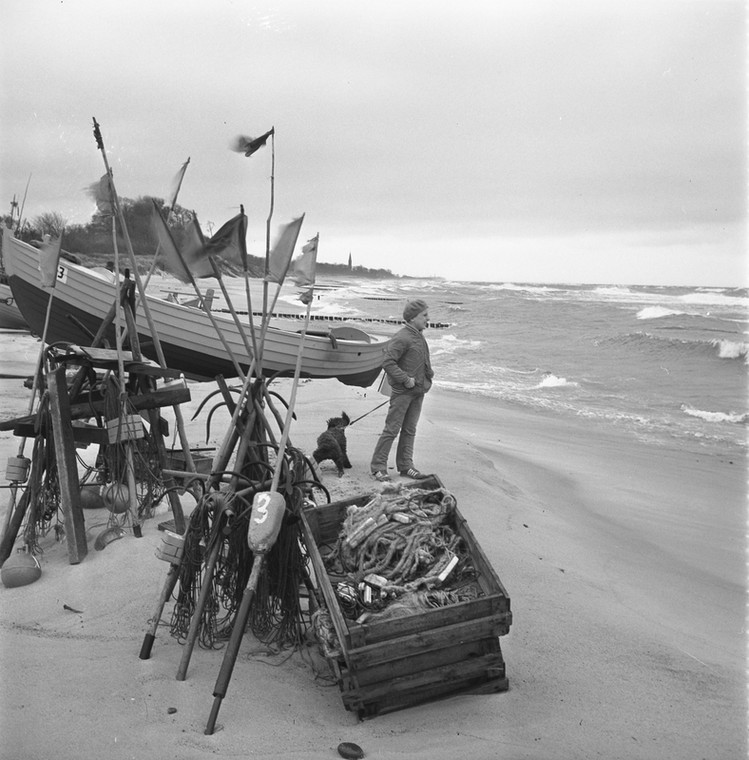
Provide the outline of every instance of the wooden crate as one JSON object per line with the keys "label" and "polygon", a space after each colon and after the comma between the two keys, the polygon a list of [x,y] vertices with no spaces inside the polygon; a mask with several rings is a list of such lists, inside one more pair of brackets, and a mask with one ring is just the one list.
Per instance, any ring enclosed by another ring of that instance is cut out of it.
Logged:
{"label": "wooden crate", "polygon": [[[488,693],[508,690],[508,681],[498,637],[507,634],[511,624],[510,599],[497,574],[491,566],[459,509],[455,509],[450,525],[467,545],[477,573],[481,594],[478,598],[393,619],[358,623],[344,618],[331,580],[326,571],[320,548],[335,542],[349,506],[366,504],[374,494],[369,493],[326,505],[304,509],[301,516],[302,530],[313,568],[313,581],[329,612],[342,649],[342,657],[328,660],[338,681],[346,709],[357,712],[360,717],[369,717],[457,693]],[[434,476],[413,486],[428,489],[443,487],[438,478]]]}

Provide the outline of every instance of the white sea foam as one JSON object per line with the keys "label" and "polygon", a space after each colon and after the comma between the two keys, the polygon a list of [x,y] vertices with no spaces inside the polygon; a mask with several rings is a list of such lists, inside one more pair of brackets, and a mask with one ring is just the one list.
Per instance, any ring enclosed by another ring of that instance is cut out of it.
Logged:
{"label": "white sea foam", "polygon": [[477,340],[461,339],[450,334],[446,334],[436,338],[430,338],[429,342],[430,348],[430,353],[434,356],[453,354],[464,351],[471,352],[481,349],[482,341]]}
{"label": "white sea foam", "polygon": [[723,412],[715,412],[695,409],[682,404],[681,408],[683,412],[690,416],[699,418],[705,421],[712,422],[745,423],[749,422],[749,413]]}
{"label": "white sea foam", "polygon": [[724,339],[711,341],[711,345],[718,347],[718,354],[719,358],[730,359],[740,358],[742,356],[749,358],[749,343],[738,341],[733,341]]}
{"label": "white sea foam", "polygon": [[599,295],[616,296],[630,296],[634,295],[632,291],[626,287],[610,286],[601,286],[593,288],[592,292]]}
{"label": "white sea foam", "polygon": [[742,296],[732,296],[724,293],[706,292],[694,292],[678,296],[676,300],[686,303],[691,303],[717,305],[723,305],[737,307],[749,308],[749,298]]}
{"label": "white sea foam", "polygon": [[326,316],[347,316],[353,318],[359,316],[363,316],[363,312],[344,303],[338,302],[315,302],[314,313]]}
{"label": "white sea foam", "polygon": [[440,379],[435,380],[435,386],[442,389],[473,395],[484,396],[492,398],[501,398],[503,395],[502,390],[493,383],[488,382],[482,383],[469,383]]}
{"label": "white sea foam", "polygon": [[635,291],[625,287],[613,286],[601,286],[586,290],[582,290],[578,292],[578,296],[581,300],[590,301],[598,301],[606,303],[618,303],[625,304],[627,308],[631,308],[631,304],[642,304],[646,303],[659,304],[665,299],[669,300],[668,295],[660,292],[653,292]]}
{"label": "white sea foam", "polygon": [[687,312],[673,310],[660,306],[650,306],[642,309],[636,315],[637,319],[642,320],[655,319],[670,316],[676,316],[683,315]]}
{"label": "white sea foam", "polygon": [[490,290],[507,291],[519,291],[531,293],[547,293],[557,291],[560,289],[549,286],[508,283],[503,283],[501,284],[489,284],[486,289]]}
{"label": "white sea foam", "polygon": [[576,382],[570,381],[563,377],[559,377],[551,373],[546,373],[540,383],[534,387],[535,389],[559,387],[577,387],[580,385]]}

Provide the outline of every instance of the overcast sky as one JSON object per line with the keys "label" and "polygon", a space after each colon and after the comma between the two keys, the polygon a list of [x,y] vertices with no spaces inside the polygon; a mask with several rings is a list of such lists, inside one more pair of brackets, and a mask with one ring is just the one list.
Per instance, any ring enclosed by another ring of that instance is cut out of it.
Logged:
{"label": "overcast sky", "polygon": [[14,195],[21,201],[30,176],[24,216],[56,210],[71,223],[88,223],[95,208],[84,190],[105,172],[92,135],[92,116],[99,121],[119,195],[167,197],[172,178],[189,156],[190,162],[178,203],[196,211],[204,228],[225,222],[244,204],[250,223],[249,252],[263,255],[270,198],[271,143],[249,158],[228,149],[236,134],[257,136],[275,126],[275,205],[272,228],[306,212],[300,241],[320,233],[319,260],[385,267],[398,274],[433,275],[462,280],[635,284],[746,285],[746,29],[744,3],[738,0],[573,0],[548,2],[492,0],[285,0],[254,2],[247,0],[2,0],[0,206],[6,212]]}

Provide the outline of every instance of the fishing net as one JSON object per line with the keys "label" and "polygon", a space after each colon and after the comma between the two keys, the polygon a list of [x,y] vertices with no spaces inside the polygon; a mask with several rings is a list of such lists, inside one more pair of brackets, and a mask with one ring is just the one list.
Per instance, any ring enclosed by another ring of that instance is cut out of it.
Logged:
{"label": "fishing net", "polygon": [[46,394],[36,416],[37,435],[34,440],[28,484],[19,501],[19,508],[26,511],[26,522],[23,534],[23,542],[32,554],[38,554],[42,551],[38,540],[54,528],[57,539],[65,535],[60,512],[60,497],[57,468],[51,426],[42,424],[47,402]]}
{"label": "fishing net", "polygon": [[[156,440],[149,430],[144,430],[143,437],[113,442],[102,446],[97,461],[101,482],[107,483],[127,485],[129,480],[128,470],[131,466],[136,490],[135,501],[137,505],[135,518],[140,522],[153,516],[155,506],[165,494]],[[110,372],[104,385],[105,419],[117,421],[138,414],[128,395],[121,393],[119,383]],[[115,522],[119,519],[113,514],[110,522]]]}
{"label": "fishing net", "polygon": [[[298,513],[307,498],[309,490],[317,485],[312,467],[300,451],[289,445],[279,463],[278,449],[260,406],[252,401],[241,419],[246,445],[241,446],[232,473],[222,473],[232,478],[232,483],[217,490],[209,490],[199,501],[190,517],[170,628],[172,635],[186,642],[193,617],[199,615],[198,644],[204,648],[221,648],[229,637],[248,582],[254,558],[247,541],[253,494],[266,490],[276,467],[280,467],[279,491],[284,495],[286,509],[278,536],[268,554],[256,588],[248,624],[254,636],[271,650],[282,650],[298,646],[305,632],[304,616],[300,600],[300,589],[308,576],[308,559],[301,543]],[[258,385],[253,394],[264,393],[264,388]],[[201,591],[205,586],[204,603],[199,602]]]}

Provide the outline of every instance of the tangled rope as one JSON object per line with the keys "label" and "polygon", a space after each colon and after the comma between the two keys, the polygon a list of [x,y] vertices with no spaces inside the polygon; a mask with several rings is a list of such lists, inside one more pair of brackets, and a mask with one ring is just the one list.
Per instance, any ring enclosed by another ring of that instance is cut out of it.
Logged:
{"label": "tangled rope", "polygon": [[[364,611],[379,619],[452,604],[474,597],[479,593],[472,581],[476,575],[469,552],[451,524],[456,504],[455,498],[443,488],[425,490],[396,486],[375,495],[366,505],[349,507],[335,546],[325,561],[331,580],[338,581],[336,590],[343,615],[354,620]],[[450,587],[445,584],[449,577]]]}

